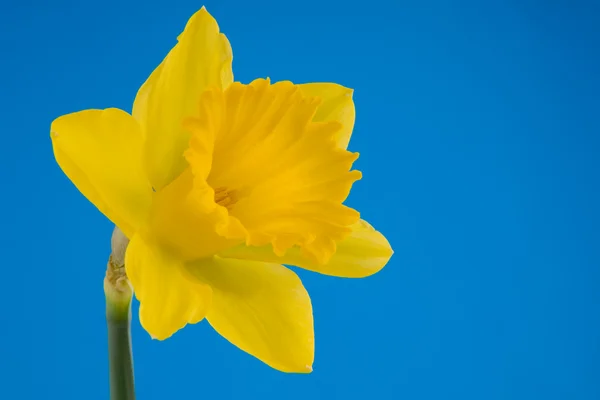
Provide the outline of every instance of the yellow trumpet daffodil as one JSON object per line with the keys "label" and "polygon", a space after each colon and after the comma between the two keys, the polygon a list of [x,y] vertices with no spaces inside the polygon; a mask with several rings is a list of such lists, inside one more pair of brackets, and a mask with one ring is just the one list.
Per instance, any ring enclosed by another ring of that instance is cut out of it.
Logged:
{"label": "yellow trumpet daffodil", "polygon": [[393,253],[388,241],[350,208],[343,204],[360,173],[350,169],[358,155],[346,150],[354,124],[355,113],[351,90],[332,83],[297,84],[259,79],[247,85],[233,81],[231,47],[212,16],[204,8],[192,16],[174,47],[138,91],[131,114],[118,109],[86,110],[58,117],[51,125],[51,135],[56,161],[78,189],[130,239],[125,256],[126,273],[140,302],[140,324],[156,339],[165,339],[186,325],[207,319],[211,326],[229,341],[274,368],[288,372],[311,372],[314,356],[314,337],[311,301],[297,274],[281,264],[293,265],[324,274],[345,277],[365,277],[382,269]]}

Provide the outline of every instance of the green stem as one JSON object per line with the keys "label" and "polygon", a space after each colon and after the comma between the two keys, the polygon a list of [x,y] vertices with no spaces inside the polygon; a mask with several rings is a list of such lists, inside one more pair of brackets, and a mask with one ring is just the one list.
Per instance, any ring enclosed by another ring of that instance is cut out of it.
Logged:
{"label": "green stem", "polygon": [[115,263],[115,257],[111,256],[108,264],[106,276],[104,282],[104,287],[106,302],[106,315],[108,331],[109,368],[110,400],[135,400],[133,365],[130,330],[132,289],[125,274],[124,266],[119,262]]}

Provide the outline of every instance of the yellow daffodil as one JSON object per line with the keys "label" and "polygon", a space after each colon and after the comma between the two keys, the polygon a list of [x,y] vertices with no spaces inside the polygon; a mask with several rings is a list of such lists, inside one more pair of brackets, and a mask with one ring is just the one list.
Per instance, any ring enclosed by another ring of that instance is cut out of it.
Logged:
{"label": "yellow daffodil", "polygon": [[288,372],[311,372],[314,355],[314,338],[311,300],[297,275],[281,264],[293,265],[324,274],[345,277],[365,277],[381,270],[393,253],[386,239],[359,217],[359,213],[343,204],[354,182],[362,175],[350,168],[358,155],[346,150],[353,127],[355,114],[351,90],[332,83],[296,84],[258,79],[247,85],[233,81],[231,47],[212,16],[204,8],[192,16],[173,49],[139,89],[130,114],[119,109],[87,110],[61,116],[52,123],[51,134],[56,161],[78,189],[130,239],[125,258],[126,271],[140,304],[140,323],[155,338],[163,340],[185,326],[206,319],[213,328],[235,345],[276,369]]}

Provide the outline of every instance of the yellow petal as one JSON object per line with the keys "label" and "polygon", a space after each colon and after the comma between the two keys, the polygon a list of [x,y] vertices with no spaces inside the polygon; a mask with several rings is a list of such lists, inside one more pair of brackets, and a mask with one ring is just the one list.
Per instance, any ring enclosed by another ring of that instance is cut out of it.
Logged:
{"label": "yellow petal", "polygon": [[232,82],[232,52],[227,38],[220,32],[216,20],[203,8],[190,18],[183,33],[178,37],[178,42],[139,90],[133,106],[133,114],[140,122],[147,140],[145,145],[144,162],[151,183],[156,190],[160,190],[181,173],[186,165],[183,155],[189,141],[189,134],[182,129],[182,122],[185,117],[197,115],[200,94],[209,87],[224,89]]}
{"label": "yellow petal", "polygon": [[87,110],[59,117],[51,125],[51,136],[55,157],[62,170],[88,199],[129,237],[145,217],[149,209],[152,191],[143,172],[141,160],[143,142],[139,126],[135,119],[125,112],[117,109]]}
{"label": "yellow petal", "polygon": [[350,170],[358,155],[335,146],[335,136],[342,127],[338,121],[314,122],[313,118],[321,100],[317,98],[306,97],[298,87],[290,82],[279,82],[272,84],[267,80],[258,79],[248,85],[234,83],[226,90],[208,90],[201,96],[198,118],[187,119],[185,125],[192,133],[190,147],[185,154],[194,176],[195,191],[205,197],[202,203],[220,206],[223,218],[216,228],[223,237],[244,239],[248,245],[264,245],[271,243],[279,255],[294,245],[298,246],[323,264],[335,250],[335,243],[351,232],[350,226],[359,219],[359,213],[343,205],[354,182],[361,177],[360,172]]}
{"label": "yellow petal", "polygon": [[312,309],[310,298],[297,275],[292,271],[280,265],[275,264],[223,259],[217,257],[197,262],[187,270],[211,286],[213,290],[213,301],[207,319],[214,329],[236,346],[256,357],[270,366],[283,372],[311,372],[314,355],[314,335]]}
{"label": "yellow petal", "polygon": [[136,297],[140,302],[139,316],[141,324],[152,337],[163,341],[188,323],[193,324],[202,320],[205,316],[211,301],[211,290],[209,286],[195,279],[187,274],[184,268],[184,263],[166,249],[143,239],[140,234],[136,234],[129,243],[126,253],[125,263],[127,275],[132,284]]}
{"label": "yellow petal", "polygon": [[298,85],[302,91],[306,96],[322,98],[322,102],[319,106],[315,115],[312,121],[319,122],[324,122],[335,121],[341,123],[342,127],[337,133],[335,139],[340,148],[347,149],[352,133],[355,121],[355,106],[352,98],[353,90],[337,84],[331,83],[309,83]]}
{"label": "yellow petal", "polygon": [[297,266],[306,269],[328,275],[352,278],[362,278],[376,273],[386,265],[393,253],[391,246],[384,236],[365,221],[361,221],[353,226],[353,231],[349,236],[337,243],[337,250],[328,263],[322,265],[315,263],[313,259],[305,256],[298,247],[291,248],[282,258],[275,255],[271,246],[254,247],[241,245],[221,252],[219,256],[239,259],[278,263]]}

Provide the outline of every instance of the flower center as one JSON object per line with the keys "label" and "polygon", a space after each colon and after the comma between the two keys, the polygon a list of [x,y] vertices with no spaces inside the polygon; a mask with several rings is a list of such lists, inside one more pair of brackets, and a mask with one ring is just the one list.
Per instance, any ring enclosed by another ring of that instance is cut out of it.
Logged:
{"label": "flower center", "polygon": [[231,211],[233,206],[235,205],[238,199],[235,191],[229,190],[225,187],[219,187],[213,190],[215,191],[214,199],[216,203],[224,207],[229,211]]}

